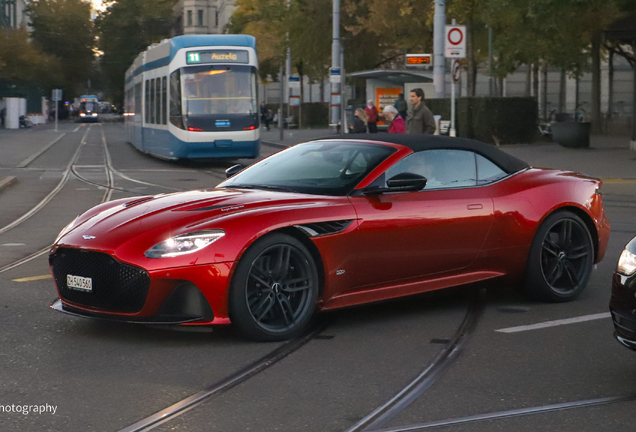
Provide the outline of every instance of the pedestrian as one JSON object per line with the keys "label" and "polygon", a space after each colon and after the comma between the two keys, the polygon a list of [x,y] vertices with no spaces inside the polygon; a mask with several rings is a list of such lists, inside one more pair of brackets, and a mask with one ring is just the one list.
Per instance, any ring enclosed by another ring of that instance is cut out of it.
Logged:
{"label": "pedestrian", "polygon": [[368,100],[367,106],[364,110],[368,118],[367,126],[368,124],[369,133],[377,133],[378,110],[374,105],[372,100]]}
{"label": "pedestrian", "polygon": [[393,106],[387,105],[383,110],[383,114],[385,118],[390,124],[388,129],[388,133],[394,133],[405,134],[405,123],[403,118],[399,114],[397,109]]}
{"label": "pedestrian", "polygon": [[261,121],[265,126],[267,131],[269,131],[269,126],[268,109],[265,103],[266,102],[262,102],[260,107]]}
{"label": "pedestrian", "polygon": [[1,128],[5,129],[5,123],[6,109],[4,106],[0,111],[0,116]]}
{"label": "pedestrian", "polygon": [[398,94],[398,98],[395,102],[393,106],[397,109],[399,115],[405,120],[406,120],[407,116],[408,105],[404,97],[403,93]]}
{"label": "pedestrian", "polygon": [[354,113],[354,119],[353,124],[349,125],[349,133],[367,133],[368,117],[364,110],[360,108],[357,108]]}
{"label": "pedestrian", "polygon": [[433,114],[424,104],[425,97],[422,88],[417,88],[410,91],[410,100],[413,105],[413,109],[408,113],[406,121],[406,133],[413,134],[434,134],[436,130],[436,126]]}

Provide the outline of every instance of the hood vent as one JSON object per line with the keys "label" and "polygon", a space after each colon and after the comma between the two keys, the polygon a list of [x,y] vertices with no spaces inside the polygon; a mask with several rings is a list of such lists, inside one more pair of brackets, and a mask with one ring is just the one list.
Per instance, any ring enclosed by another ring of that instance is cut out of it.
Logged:
{"label": "hood vent", "polygon": [[348,220],[331,221],[312,223],[300,225],[294,225],[303,231],[311,237],[321,236],[325,235],[334,234],[344,230],[353,222],[353,218]]}
{"label": "hood vent", "polygon": [[124,204],[125,209],[126,208],[131,207],[151,200],[155,197],[151,196],[147,196],[137,200]]}

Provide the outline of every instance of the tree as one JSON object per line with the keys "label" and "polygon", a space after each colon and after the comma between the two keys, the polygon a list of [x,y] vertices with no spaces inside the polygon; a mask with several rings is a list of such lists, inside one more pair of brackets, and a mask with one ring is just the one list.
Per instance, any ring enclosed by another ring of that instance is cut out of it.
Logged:
{"label": "tree", "polygon": [[106,10],[99,15],[96,22],[99,38],[98,46],[103,53],[100,60],[103,80],[106,92],[118,103],[123,103],[124,81],[125,73],[139,53],[143,52],[149,45],[170,37],[170,33],[174,23],[173,7],[178,0],[120,0],[110,2]]}
{"label": "tree", "polygon": [[0,30],[0,80],[9,84],[30,86],[37,85],[48,91],[61,81],[61,75],[60,62],[55,57],[43,53],[35,47],[33,43],[29,41],[29,35],[25,27],[13,30]]}
{"label": "tree", "polygon": [[82,0],[33,0],[27,7],[27,13],[30,19],[32,30],[31,37],[38,48],[45,53],[55,57],[59,60],[62,73],[62,79],[61,86],[66,94],[76,94],[84,89],[87,80],[90,76],[94,57],[94,35],[91,17],[91,6],[89,2]]}

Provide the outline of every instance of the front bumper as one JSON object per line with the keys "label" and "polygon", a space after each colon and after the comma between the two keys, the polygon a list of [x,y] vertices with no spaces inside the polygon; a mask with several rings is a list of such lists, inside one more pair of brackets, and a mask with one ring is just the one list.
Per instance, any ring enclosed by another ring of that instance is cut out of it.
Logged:
{"label": "front bumper", "polygon": [[[59,300],[50,305],[53,309],[77,316],[133,323],[154,324],[209,325],[229,324],[227,297],[229,277],[233,262],[202,265],[195,265],[151,271],[120,262],[109,255],[97,252],[85,251],[80,252],[65,250],[66,257],[60,258],[55,252],[50,258],[52,271],[58,292]],[[93,289],[89,292],[77,292],[66,287],[67,274],[91,278],[93,282]],[[134,290],[129,286],[135,286]]]}
{"label": "front bumper", "polygon": [[614,272],[612,283],[612,293],[610,303],[610,311],[615,329],[614,336],[616,340],[626,347],[636,351],[636,276],[628,277]]}

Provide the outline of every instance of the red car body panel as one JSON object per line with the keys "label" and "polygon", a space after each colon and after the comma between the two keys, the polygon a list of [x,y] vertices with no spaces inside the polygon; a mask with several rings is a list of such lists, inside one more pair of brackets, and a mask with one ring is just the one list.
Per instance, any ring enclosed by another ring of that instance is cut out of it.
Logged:
{"label": "red car body panel", "polygon": [[[530,168],[491,184],[466,188],[372,195],[324,196],[242,189],[212,189],[120,200],[98,206],[81,215],[60,237],[52,251],[62,247],[104,252],[121,262],[145,269],[150,275],[150,290],[142,310],[133,314],[115,313],[61,301],[72,308],[108,315],[142,317],[155,316],[172,290],[185,280],[193,283],[203,294],[214,312],[214,319],[189,324],[229,324],[228,293],[233,272],[242,255],[258,239],[269,232],[284,229],[297,235],[314,248],[323,282],[318,304],[320,309],[332,309],[500,277],[518,280],[524,273],[528,251],[539,225],[551,213],[561,208],[568,208],[578,213],[589,226],[596,250],[596,263],[603,258],[609,237],[609,223],[605,217],[601,195],[596,193],[601,181],[571,172]],[[152,259],[144,256],[144,252],[170,237],[205,229],[223,229],[226,235],[211,245],[195,253],[169,258]],[[317,222],[353,220],[346,229],[335,234],[307,237],[296,226]],[[390,145],[398,149],[366,177],[356,189],[365,188],[389,167],[413,151],[405,146]]]}

